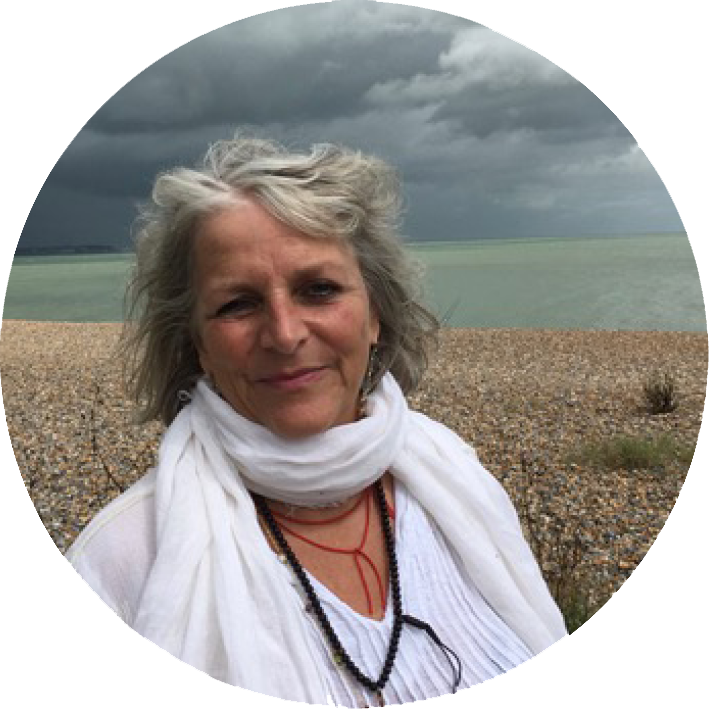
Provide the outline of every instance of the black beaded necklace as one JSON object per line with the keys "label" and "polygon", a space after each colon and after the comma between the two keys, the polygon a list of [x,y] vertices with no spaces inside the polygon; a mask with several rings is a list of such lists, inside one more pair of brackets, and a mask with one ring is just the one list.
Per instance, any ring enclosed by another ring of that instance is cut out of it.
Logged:
{"label": "black beaded necklace", "polygon": [[391,674],[398,649],[403,620],[399,579],[394,540],[386,506],[386,500],[382,483],[379,479],[374,485],[375,496],[378,504],[388,561],[393,605],[393,626],[387,653],[380,676],[375,680],[365,675],[352,661],[335,632],[304,569],[293,552],[263,497],[254,496],[258,510],[299,581],[322,630],[332,649],[335,661],[339,665],[343,665],[359,683],[374,693],[383,707],[383,698],[381,693]]}
{"label": "black beaded necklace", "polygon": [[[389,519],[383,483],[381,479],[373,483],[380,516],[388,561],[393,607],[393,627],[385,660],[379,677],[375,680],[367,676],[355,665],[336,634],[320,602],[307,574],[292,550],[264,498],[258,495],[253,495],[256,507],[301,585],[308,599],[311,608],[322,630],[330,645],[336,664],[343,665],[352,676],[362,685],[375,694],[380,706],[384,706],[382,691],[390,677],[398,650],[402,627],[405,622],[413,626],[426,631],[431,638],[446,654],[446,658],[453,668],[455,675],[452,691],[454,694],[460,684],[462,667],[458,656],[440,641],[433,629],[425,622],[402,613],[401,593],[394,538]],[[457,668],[453,665],[450,655],[456,658]]]}

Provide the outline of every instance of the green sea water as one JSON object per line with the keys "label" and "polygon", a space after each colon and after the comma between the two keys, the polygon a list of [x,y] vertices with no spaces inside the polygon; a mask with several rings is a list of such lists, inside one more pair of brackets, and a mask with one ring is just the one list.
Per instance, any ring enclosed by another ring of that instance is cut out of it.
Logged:
{"label": "green sea water", "polygon": [[[411,252],[426,266],[425,290],[431,307],[452,327],[509,327],[695,331],[706,331],[706,320],[699,277],[689,241],[684,233],[593,237],[497,239],[410,245]],[[3,314],[6,319],[88,322],[109,322],[121,320],[123,291],[130,265],[129,255],[15,257],[10,275]]]}
{"label": "green sea water", "polygon": [[131,263],[129,255],[100,255],[33,256],[14,258],[9,278],[2,318],[42,321],[78,322],[116,322],[122,319],[123,294]]}

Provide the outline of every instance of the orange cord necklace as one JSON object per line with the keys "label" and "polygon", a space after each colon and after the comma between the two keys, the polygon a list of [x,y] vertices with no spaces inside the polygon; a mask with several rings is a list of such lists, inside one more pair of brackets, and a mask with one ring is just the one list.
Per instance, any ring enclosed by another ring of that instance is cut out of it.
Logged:
{"label": "orange cord necklace", "polygon": [[[324,520],[306,520],[296,519],[286,514],[271,510],[273,515],[281,529],[289,535],[323,551],[352,556],[366,597],[369,616],[374,614],[374,608],[372,596],[364,571],[362,561],[366,562],[376,579],[382,609],[386,608],[386,593],[380,573],[372,559],[364,550],[369,535],[372,488],[368,487],[360,496],[359,500],[350,509]],[[365,522],[363,532],[359,543],[354,547],[344,548],[325,545],[315,541],[296,531],[286,524],[300,524],[308,526],[321,526],[334,523],[352,515],[365,502]],[[394,521],[394,509],[387,502],[387,509],[390,519]]]}

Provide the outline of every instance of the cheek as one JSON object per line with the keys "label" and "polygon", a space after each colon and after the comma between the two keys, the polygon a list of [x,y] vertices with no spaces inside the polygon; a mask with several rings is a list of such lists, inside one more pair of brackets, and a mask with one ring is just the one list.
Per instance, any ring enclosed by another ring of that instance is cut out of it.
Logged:
{"label": "cheek", "polygon": [[341,317],[338,324],[339,339],[342,351],[347,352],[354,367],[358,369],[365,369],[367,364],[371,345],[377,340],[378,328],[373,328],[368,316],[363,315],[361,311],[348,313],[346,317]]}
{"label": "cheek", "polygon": [[216,376],[229,370],[237,370],[245,366],[247,357],[245,351],[243,334],[235,331],[236,329],[226,324],[217,323],[202,332],[201,346],[198,350],[200,362],[205,373],[211,373]]}

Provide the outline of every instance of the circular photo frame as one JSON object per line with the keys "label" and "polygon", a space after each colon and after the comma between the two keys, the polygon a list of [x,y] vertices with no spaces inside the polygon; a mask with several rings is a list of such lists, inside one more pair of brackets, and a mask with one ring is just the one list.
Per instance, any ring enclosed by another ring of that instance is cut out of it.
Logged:
{"label": "circular photo frame", "polygon": [[[655,83],[693,126],[689,41],[676,43],[676,56],[660,65],[644,35],[623,43],[638,21],[629,6],[612,27],[594,17],[565,21],[564,32],[549,23],[557,4],[482,3],[474,23],[460,3],[440,3],[434,10],[382,3],[344,1],[288,8],[269,7],[253,18],[225,5],[204,18],[164,22],[165,3],[145,17],[142,31],[131,29],[137,6],[116,24],[136,40],[128,58],[87,18],[88,34],[58,23],[72,42],[45,41],[57,62],[27,63],[16,88],[26,107],[22,124],[10,123],[23,187],[11,215],[10,230],[21,235],[13,263],[12,244],[3,262],[8,283],[0,348],[3,401],[9,432],[4,451],[7,468],[22,475],[5,476],[11,576],[6,602],[21,609],[10,625],[18,683],[42,698],[93,696],[116,684],[115,699],[234,702],[234,690],[179,662],[138,636],[110,612],[61,557],[92,517],[154,464],[163,425],[136,426],[112,349],[120,333],[121,290],[131,260],[125,253],[137,201],[147,200],[154,175],[177,164],[194,164],[208,144],[245,125],[295,146],[330,140],[382,156],[399,170],[405,197],[404,233],[411,252],[428,267],[427,302],[447,325],[427,376],[409,403],[465,438],[512,499],[531,547],[572,635],[493,682],[435,701],[515,700],[558,706],[589,677],[605,676],[588,695],[655,699],[677,689],[672,679],[686,676],[670,647],[687,642],[699,599],[697,522],[702,444],[698,439],[706,387],[706,323],[700,289],[706,254],[696,238],[703,216],[686,159],[690,139],[667,129],[678,111],[654,105]],[[651,30],[685,23],[644,11],[642,22]],[[25,664],[31,649],[48,685],[31,683]],[[262,706],[281,706],[275,698],[249,693],[248,700]],[[46,117],[47,96],[57,107],[50,129]],[[66,18],[82,16],[85,6],[74,2]],[[678,578],[683,580],[681,605],[675,597]]]}

